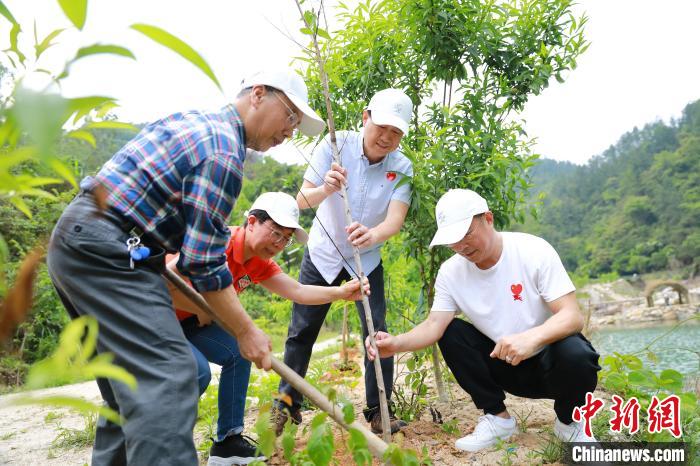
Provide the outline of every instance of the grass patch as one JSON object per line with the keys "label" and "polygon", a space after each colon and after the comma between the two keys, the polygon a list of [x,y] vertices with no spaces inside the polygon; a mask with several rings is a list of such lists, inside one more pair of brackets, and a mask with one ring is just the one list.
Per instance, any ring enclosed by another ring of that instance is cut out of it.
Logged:
{"label": "grass patch", "polygon": [[202,434],[203,438],[202,442],[196,444],[196,448],[201,458],[207,459],[209,456],[209,451],[212,444],[211,438],[216,438],[217,429],[218,407],[218,385],[210,384],[204,394],[200,398],[198,404],[198,414],[194,432]]}
{"label": "grass patch", "polygon": [[53,450],[61,450],[78,449],[90,447],[94,444],[96,429],[96,425],[98,417],[96,413],[83,414],[84,423],[84,427],[81,429],[65,428],[61,426],[58,427],[59,432],[50,445],[50,455],[54,454]]}
{"label": "grass patch", "polygon": [[537,458],[541,460],[541,464],[559,463],[564,459],[565,449],[563,442],[556,438],[553,433],[549,432],[543,438],[544,441],[538,449],[530,451],[527,456],[534,459]]}
{"label": "grass patch", "polygon": [[54,411],[50,411],[45,415],[44,419],[44,423],[48,423],[59,420],[64,416]]}

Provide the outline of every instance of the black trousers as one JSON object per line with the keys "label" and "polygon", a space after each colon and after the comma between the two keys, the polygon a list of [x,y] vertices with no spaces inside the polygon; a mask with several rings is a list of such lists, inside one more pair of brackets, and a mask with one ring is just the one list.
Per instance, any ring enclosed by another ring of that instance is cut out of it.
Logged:
{"label": "black trousers", "polygon": [[[291,322],[288,328],[288,334],[285,346],[284,363],[303,377],[307,372],[313,347],[331,304],[309,305],[294,303]],[[371,292],[368,298],[372,314],[373,324],[376,331],[386,331],[386,303],[384,293],[383,267],[381,263],[367,276]],[[302,262],[298,281],[303,284],[322,286],[338,286],[343,282],[352,278],[344,268],[330,285],[325,280],[312,262],[307,247]],[[368,421],[379,408],[379,396],[374,365],[364,354],[366,398],[367,404],[364,414]],[[394,362],[393,357],[380,359],[384,384],[388,400],[391,396],[393,385],[393,372]],[[302,395],[284,380],[280,381],[279,392],[291,396],[293,410],[299,409],[302,402]],[[362,328],[363,346],[368,333],[362,302],[358,301],[356,306]]]}
{"label": "black trousers", "polygon": [[487,414],[498,414],[506,409],[504,404],[505,392],[525,398],[540,399],[554,399],[554,409],[559,420],[567,425],[571,422],[573,408],[585,404],[585,393],[594,391],[597,384],[597,373],[600,369],[598,362],[599,356],[589,341],[579,333],[570,336],[546,346],[541,352],[515,366],[489,356],[496,344],[471,324],[460,319],[454,319],[449,325],[438,343],[445,361],[461,387],[470,395],[476,406]]}

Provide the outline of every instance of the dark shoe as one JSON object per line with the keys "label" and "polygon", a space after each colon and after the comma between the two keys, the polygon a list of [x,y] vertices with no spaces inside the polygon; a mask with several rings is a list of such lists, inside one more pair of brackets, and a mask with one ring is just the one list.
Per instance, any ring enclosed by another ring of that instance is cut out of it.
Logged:
{"label": "dark shoe", "polygon": [[[375,434],[379,434],[383,433],[381,415],[378,411],[373,414],[369,422],[370,422],[371,431]],[[398,419],[392,414],[390,417],[390,424],[391,434],[394,434],[400,431],[404,427],[408,425],[405,421]]]}
{"label": "dark shoe", "polygon": [[299,425],[302,421],[302,416],[299,410],[294,410],[286,405],[282,407],[276,405],[272,407],[271,420],[275,427],[275,433],[277,437],[281,435],[288,420],[290,419],[293,424]]}
{"label": "dark shoe", "polygon": [[222,442],[214,442],[210,450],[210,454],[207,466],[220,466],[247,465],[256,460],[265,461],[266,457],[257,451],[257,447],[254,441],[248,437],[239,434],[227,436]]}

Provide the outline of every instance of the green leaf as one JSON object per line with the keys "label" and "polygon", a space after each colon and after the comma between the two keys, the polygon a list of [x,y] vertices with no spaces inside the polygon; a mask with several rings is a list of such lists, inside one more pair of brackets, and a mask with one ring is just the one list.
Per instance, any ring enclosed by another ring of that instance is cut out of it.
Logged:
{"label": "green leaf", "polygon": [[343,415],[343,419],[346,424],[350,424],[354,421],[355,417],[353,404],[348,402],[348,403],[343,404],[342,409]]}
{"label": "green leaf", "polygon": [[212,80],[221,91],[222,89],[220,83],[207,63],[193,48],[177,37],[162,29],[155,26],[140,23],[138,24],[132,24],[131,28],[145,35],[154,41],[168,48],[181,56],[196,66]]}
{"label": "green leaf", "polygon": [[96,117],[99,118],[103,118],[107,115],[109,111],[119,106],[115,103],[117,102],[111,101],[113,102],[106,102],[102,105],[94,110],[96,110]]}
{"label": "green leaf", "polygon": [[91,376],[96,377],[107,378],[124,383],[134,391],[137,387],[137,379],[125,369],[110,363],[104,363],[102,362],[98,363],[92,362],[86,366],[86,373]]}
{"label": "green leaf", "polygon": [[258,448],[261,453],[269,458],[274,451],[275,445],[275,434],[270,422],[270,405],[266,405],[260,409],[258,417],[254,426],[254,429],[258,437]]}
{"label": "green leaf", "polygon": [[96,141],[94,136],[90,132],[83,130],[77,130],[69,132],[65,136],[72,138],[82,140],[90,144],[94,148],[96,148]]}
{"label": "green leaf", "polygon": [[37,152],[36,148],[31,146],[24,146],[17,149],[8,154],[4,154],[0,159],[0,171],[6,171],[18,164],[35,156]]}
{"label": "green leaf", "polygon": [[20,128],[28,133],[29,137],[38,147],[40,156],[45,157],[51,154],[53,146],[61,134],[61,129],[65,121],[64,115],[68,106],[66,99],[56,94],[40,93],[21,87],[15,91],[15,104],[12,108],[11,112]]}
{"label": "green leaf", "polygon": [[634,370],[639,370],[643,368],[643,364],[640,358],[630,355],[624,355],[623,358],[624,363],[629,369]]}
{"label": "green leaf", "polygon": [[12,401],[11,404],[22,405],[44,405],[64,407],[74,409],[82,413],[95,412],[106,419],[118,425],[122,425],[122,420],[118,413],[108,407],[94,404],[86,400],[79,398],[64,396],[60,396],[56,395],[37,398],[29,396],[22,396]]}
{"label": "green leaf", "polygon": [[331,38],[327,31],[323,29],[319,28],[315,31],[318,36],[328,40],[332,39]]}
{"label": "green leaf", "polygon": [[32,214],[31,211],[26,203],[22,198],[16,196],[12,196],[9,200],[16,208],[25,214],[28,218],[32,218]]}
{"label": "green leaf", "polygon": [[359,430],[351,428],[349,429],[348,448],[352,452],[353,459],[358,466],[371,465],[372,463],[372,457],[367,446],[367,440],[363,434]]}
{"label": "green leaf", "polygon": [[313,35],[313,31],[311,29],[307,27],[304,27],[300,29],[300,32],[303,34],[312,36]]}
{"label": "green leaf", "polygon": [[679,372],[675,370],[671,369],[667,369],[662,371],[659,377],[659,384],[662,388],[671,392],[681,391],[683,387],[683,375]]}
{"label": "green leaf", "polygon": [[90,113],[90,111],[98,109],[107,104],[112,104],[116,101],[113,97],[100,96],[88,96],[84,97],[74,98],[68,100],[68,106],[64,118],[67,120],[71,115],[75,113],[73,120],[73,123],[77,123],[81,118]]}
{"label": "green leaf", "polygon": [[75,188],[79,187],[78,186],[74,176],[74,173],[71,168],[67,166],[64,162],[57,158],[53,157],[48,160],[48,166],[52,169],[65,180],[69,182]]}
{"label": "green leaf", "polygon": [[18,23],[14,23],[11,29],[10,34],[10,46],[8,50],[14,52],[17,56],[19,63],[23,65],[27,57],[19,50],[18,45],[18,36],[21,31],[21,27]]}
{"label": "green leaf", "polygon": [[109,129],[126,130],[135,132],[139,132],[139,128],[129,123],[122,122],[110,120],[94,122],[87,123],[84,127],[87,129]]}
{"label": "green leaf", "polygon": [[3,16],[14,25],[15,24],[17,24],[17,22],[9,10],[4,4],[1,0],[0,2],[0,13]]}
{"label": "green leaf", "polygon": [[87,56],[99,54],[109,54],[118,55],[133,59],[137,59],[129,49],[121,46],[109,44],[94,44],[89,46],[80,48],[77,52],[74,60],[76,60]]}
{"label": "green leaf", "polygon": [[324,424],[326,422],[328,415],[325,413],[319,413],[312,419],[311,426],[313,428],[317,427]]}
{"label": "green leaf", "polygon": [[88,0],[57,0],[64,13],[68,18],[79,30],[83,29],[85,23],[87,11]]}
{"label": "green leaf", "polygon": [[653,373],[649,370],[641,370],[637,371],[631,371],[628,375],[628,380],[630,385],[647,388],[656,386],[655,377]]}
{"label": "green leaf", "polygon": [[627,382],[624,376],[618,373],[610,373],[604,380],[604,385],[609,389],[613,391],[618,391],[622,390],[627,386]]}
{"label": "green leaf", "polygon": [[312,422],[312,431],[308,443],[308,454],[315,466],[325,466],[329,464],[332,458],[334,447],[334,443],[332,433],[326,421],[327,416],[323,413],[314,418]]}
{"label": "green leaf", "polygon": [[303,15],[305,23],[309,28],[313,26],[316,22],[316,17],[313,11],[305,11]]}
{"label": "green leaf", "polygon": [[66,29],[56,29],[47,35],[41,43],[35,45],[36,58],[38,59],[43,53],[45,51],[50,47],[54,45],[51,41],[63,32]]}
{"label": "green leaf", "polygon": [[[31,187],[42,186],[50,184],[59,184],[63,182],[63,180],[56,178],[43,177],[39,177],[29,176],[27,180],[23,180],[23,184]],[[42,194],[51,198],[55,197],[45,192]]]}
{"label": "green leaf", "polygon": [[295,435],[297,430],[297,426],[292,423],[288,423],[285,427],[282,434],[281,439],[283,450],[283,454],[285,459],[291,462],[291,459],[294,452],[295,443]]}

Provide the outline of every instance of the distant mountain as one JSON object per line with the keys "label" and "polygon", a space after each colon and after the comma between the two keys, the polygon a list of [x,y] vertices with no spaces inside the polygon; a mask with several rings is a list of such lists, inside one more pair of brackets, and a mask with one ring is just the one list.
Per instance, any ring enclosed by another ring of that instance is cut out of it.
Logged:
{"label": "distant mountain", "polygon": [[655,122],[628,132],[614,145],[582,166],[545,159],[539,161],[531,173],[535,185],[529,196],[533,202],[544,196],[538,220],[530,218],[516,229],[543,236],[555,246],[569,270],[595,276],[610,272],[622,274],[642,273],[662,269],[689,266],[700,268],[700,100],[686,106],[680,119],[669,123]]}

